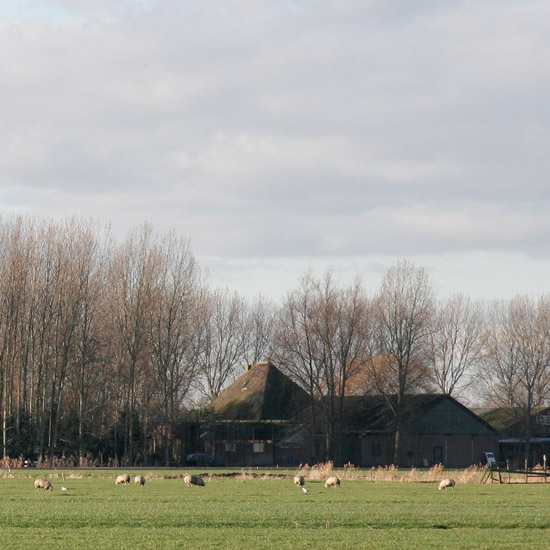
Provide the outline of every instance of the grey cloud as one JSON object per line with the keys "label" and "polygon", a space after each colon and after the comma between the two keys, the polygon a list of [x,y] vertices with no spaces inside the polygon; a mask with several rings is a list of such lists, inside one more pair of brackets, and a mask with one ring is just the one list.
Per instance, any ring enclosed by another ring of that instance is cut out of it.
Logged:
{"label": "grey cloud", "polygon": [[57,14],[52,18],[0,18],[0,51],[11,52],[0,59],[0,101],[7,108],[0,131],[0,191],[6,204],[59,215],[84,213],[130,227],[148,219],[160,230],[173,227],[190,238],[197,253],[212,256],[288,258],[381,254],[423,254],[486,249],[547,254],[548,225],[543,214],[548,206],[548,80],[545,72],[550,56],[546,8],[537,2],[442,3],[438,2],[255,2],[60,2],[34,2],[35,10]]}

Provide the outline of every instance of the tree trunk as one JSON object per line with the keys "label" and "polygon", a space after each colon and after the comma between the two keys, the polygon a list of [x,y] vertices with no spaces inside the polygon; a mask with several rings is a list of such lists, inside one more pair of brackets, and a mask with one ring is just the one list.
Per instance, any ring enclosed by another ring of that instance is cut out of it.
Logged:
{"label": "tree trunk", "polygon": [[394,435],[394,446],[393,459],[393,463],[396,467],[399,466],[400,449],[401,441],[401,429],[402,428],[398,427],[397,428]]}

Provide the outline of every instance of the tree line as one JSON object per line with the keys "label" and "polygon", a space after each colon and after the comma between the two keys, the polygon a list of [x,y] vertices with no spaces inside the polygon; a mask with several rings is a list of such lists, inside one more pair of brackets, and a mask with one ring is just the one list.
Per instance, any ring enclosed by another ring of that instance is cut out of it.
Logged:
{"label": "tree line", "polygon": [[270,359],[310,395],[311,425],[321,423],[326,440],[327,458],[339,461],[345,395],[375,393],[385,397],[395,418],[395,455],[399,452],[404,405],[409,393],[440,392],[488,404],[511,406],[521,411],[528,431],[532,410],[548,401],[550,366],[550,303],[547,297],[518,296],[510,301],[486,304],[458,295],[439,300],[425,269],[403,260],[388,268],[377,291],[369,294],[358,279],[351,284],[340,284],[329,271],[320,278],[308,272],[278,305],[262,296],[250,301],[227,289],[213,288],[194,257],[188,241],[172,233],[157,235],[150,226],[139,227],[119,241],[106,229],[78,219],[59,221],[16,217],[0,220],[0,408],[3,457],[27,456],[50,461],[61,453],[83,460],[132,464],[172,464],[179,452],[174,446],[176,429],[185,419],[197,419],[206,405],[243,371],[243,366]]}

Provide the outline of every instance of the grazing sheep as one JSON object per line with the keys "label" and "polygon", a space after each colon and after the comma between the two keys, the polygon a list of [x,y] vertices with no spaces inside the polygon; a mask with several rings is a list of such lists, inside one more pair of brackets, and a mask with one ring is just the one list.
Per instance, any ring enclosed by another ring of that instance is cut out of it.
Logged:
{"label": "grazing sheep", "polygon": [[145,477],[141,475],[137,475],[134,479],[136,485],[144,486],[145,484]]}
{"label": "grazing sheep", "polygon": [[205,487],[205,483],[202,477],[197,475],[185,475],[184,477],[184,481],[187,487],[193,485]]}
{"label": "grazing sheep", "polygon": [[455,483],[454,479],[447,478],[440,481],[438,488],[441,492],[442,489],[446,490],[449,487],[453,489],[454,490]]}
{"label": "grazing sheep", "polygon": [[330,476],[325,482],[325,487],[331,487],[333,488],[337,486],[340,486],[341,481],[340,480],[337,476]]}
{"label": "grazing sheep", "polygon": [[295,484],[302,487],[305,485],[305,480],[304,476],[299,475],[295,475],[297,476],[294,476],[294,484]]}
{"label": "grazing sheep", "polygon": [[128,474],[122,474],[117,477],[115,481],[116,485],[125,485],[130,483],[130,475]]}
{"label": "grazing sheep", "polygon": [[35,480],[34,484],[35,490],[42,489],[45,491],[53,491],[53,489],[52,485],[50,481],[40,477]]}

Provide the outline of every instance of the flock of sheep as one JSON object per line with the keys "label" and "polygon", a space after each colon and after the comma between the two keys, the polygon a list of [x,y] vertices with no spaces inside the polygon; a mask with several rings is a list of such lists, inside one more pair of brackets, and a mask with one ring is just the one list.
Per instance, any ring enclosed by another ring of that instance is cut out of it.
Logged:
{"label": "flock of sheep", "polygon": [[[183,479],[185,483],[188,487],[192,485],[205,487],[205,483],[202,477],[197,475],[192,475],[186,474]],[[124,474],[118,476],[115,481],[115,485],[125,485],[130,483],[131,479],[129,474]],[[145,479],[143,475],[137,475],[134,479],[135,485],[145,486]]]}
{"label": "flock of sheep", "polygon": [[[448,488],[454,489],[455,484],[455,480],[451,478],[445,478],[439,483],[438,490],[445,490]],[[336,476],[331,476],[326,479],[324,484],[325,488],[329,487],[333,488],[337,486],[339,487],[341,483],[341,479]],[[293,480],[294,484],[300,486],[304,492],[308,492],[305,488],[305,480],[304,476],[300,475],[296,475]]]}
{"label": "flock of sheep", "polygon": [[[184,482],[188,487],[192,485],[205,487],[205,483],[202,477],[197,475],[184,475]],[[44,478],[40,477],[35,480],[34,484],[35,490],[42,489],[49,492],[53,491],[53,487],[50,481]],[[131,481],[131,476],[128,474],[121,474],[116,477],[115,482],[116,485],[128,485]],[[143,475],[136,475],[134,478],[134,483],[142,487],[145,485],[146,480]],[[66,487],[62,487],[63,491]]]}
{"label": "flock of sheep", "polygon": [[[186,474],[183,479],[186,486],[190,487],[191,485],[205,487],[204,479],[198,475],[192,475]],[[53,487],[50,481],[44,478],[40,477],[35,480],[34,484],[35,490],[43,489],[45,491],[53,491]],[[334,488],[341,485],[341,479],[334,475],[327,478],[324,484],[325,488]],[[445,478],[439,483],[438,490],[440,491],[450,488],[454,491],[455,480],[450,478]],[[116,477],[115,482],[116,485],[127,485],[131,483],[131,478],[129,474],[123,474]],[[305,487],[305,478],[301,475],[295,475],[293,479],[294,484],[302,488],[303,492],[307,493],[308,491]],[[134,483],[142,487],[145,485],[145,477],[142,475],[136,475],[134,478]],[[63,491],[66,488],[62,487]]]}

